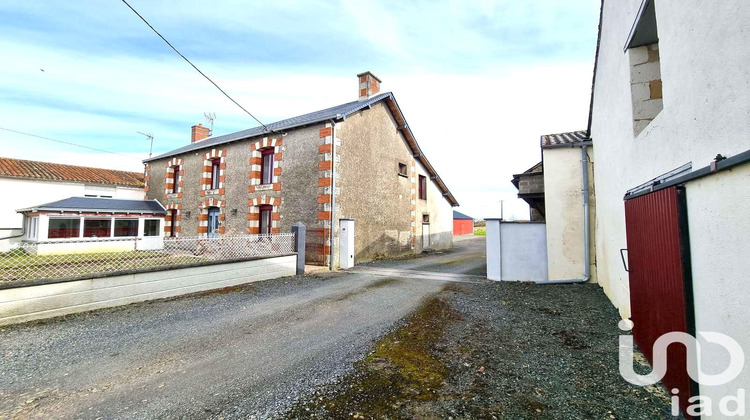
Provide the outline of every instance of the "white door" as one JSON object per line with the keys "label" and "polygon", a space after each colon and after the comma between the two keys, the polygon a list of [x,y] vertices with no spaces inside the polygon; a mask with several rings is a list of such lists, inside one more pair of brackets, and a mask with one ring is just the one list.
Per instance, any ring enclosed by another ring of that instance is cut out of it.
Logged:
{"label": "white door", "polygon": [[423,249],[428,249],[430,246],[430,227],[429,223],[423,223],[422,228],[422,245]]}
{"label": "white door", "polygon": [[354,219],[340,219],[340,230],[339,234],[340,240],[340,268],[344,269],[354,267]]}

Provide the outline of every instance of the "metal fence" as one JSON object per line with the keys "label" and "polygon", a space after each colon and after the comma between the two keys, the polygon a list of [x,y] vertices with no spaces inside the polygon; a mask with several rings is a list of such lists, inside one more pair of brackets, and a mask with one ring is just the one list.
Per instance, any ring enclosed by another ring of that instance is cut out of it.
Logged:
{"label": "metal fence", "polygon": [[67,278],[118,272],[166,267],[176,267],[211,261],[228,261],[288,254],[294,252],[294,235],[289,233],[266,235],[223,236],[209,239],[196,237],[109,239],[56,241],[17,244],[8,252],[0,253],[0,282]]}

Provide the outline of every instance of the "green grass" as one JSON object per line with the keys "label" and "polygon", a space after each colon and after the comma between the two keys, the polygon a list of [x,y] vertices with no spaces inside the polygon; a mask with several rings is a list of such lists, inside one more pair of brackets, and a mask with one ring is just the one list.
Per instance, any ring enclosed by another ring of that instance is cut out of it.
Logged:
{"label": "green grass", "polygon": [[0,281],[18,281],[79,276],[100,273],[108,273],[127,270],[184,264],[203,260],[203,258],[183,255],[178,257],[165,253],[150,251],[136,251],[81,254],[47,255],[36,255],[28,254],[22,251],[15,250],[10,252],[0,254]]}
{"label": "green grass", "polygon": [[486,229],[475,229],[474,234],[475,235],[482,236],[486,236]]}

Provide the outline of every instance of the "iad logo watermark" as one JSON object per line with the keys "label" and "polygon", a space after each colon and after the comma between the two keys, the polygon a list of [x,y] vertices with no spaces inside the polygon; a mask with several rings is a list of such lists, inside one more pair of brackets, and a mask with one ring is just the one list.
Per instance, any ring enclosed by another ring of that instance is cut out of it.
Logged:
{"label": "iad logo watermark", "polygon": [[[698,384],[706,386],[716,386],[728,384],[740,375],[744,367],[745,358],[743,350],[737,341],[727,335],[716,332],[698,332],[698,336],[704,341],[722,346],[729,353],[729,364],[723,372],[716,374],[708,374],[702,371],[700,364],[701,360],[701,345],[696,338],[686,333],[678,332],[671,332],[658,337],[653,346],[653,360],[651,373],[644,375],[637,374],[633,368],[633,335],[619,335],[619,370],[622,377],[630,383],[639,386],[653,385],[663,379],[667,371],[667,349],[670,344],[677,343],[684,345],[687,350],[688,362],[686,368],[689,377]],[[727,395],[720,399],[718,409],[723,416],[745,416],[745,389],[737,388],[737,395]],[[713,402],[710,397],[697,395],[687,399],[690,404],[687,409],[687,414],[695,416],[705,415],[710,416],[713,412]],[[679,416],[679,389],[671,389],[672,415]],[[631,320],[622,320],[618,325],[621,330],[629,331],[634,327]]]}

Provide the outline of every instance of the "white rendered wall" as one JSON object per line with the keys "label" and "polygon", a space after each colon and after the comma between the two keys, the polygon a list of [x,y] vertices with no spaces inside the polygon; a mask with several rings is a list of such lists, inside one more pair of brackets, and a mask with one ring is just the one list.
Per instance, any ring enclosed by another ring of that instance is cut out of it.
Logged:
{"label": "white rendered wall", "polygon": [[295,275],[296,255],[291,255],[250,261],[176,269],[40,285],[0,290],[0,325],[17,323],[103,308],[125,305],[132,303],[164,298],[281,277]]}
{"label": "white rendered wall", "polygon": [[[750,259],[746,258],[750,240],[750,163],[731,170],[722,172],[687,183],[686,187],[695,312],[696,331],[714,331],[723,333],[738,341],[745,353],[746,365],[742,374],[731,383],[720,386],[701,386],[699,395],[711,397],[714,402],[727,395],[737,395],[737,388],[750,388],[750,336],[748,303],[750,299],[750,288],[748,284],[750,269]],[[716,345],[702,345],[702,369],[707,373],[718,374],[727,367],[727,351]]]}
{"label": "white rendered wall", "polygon": [[501,222],[497,219],[487,219],[486,242],[487,276],[489,280],[504,281],[527,281],[544,282],[548,280],[547,261],[546,228],[544,223],[526,222]]}
{"label": "white rendered wall", "polygon": [[[547,249],[549,280],[558,280],[581,279],[584,274],[584,224],[582,178],[581,147],[543,149],[545,198],[545,212]],[[590,256],[591,281],[596,283],[595,246],[595,197],[593,185],[593,165],[590,161],[588,165],[589,173],[590,239],[591,243]],[[589,157],[593,156],[593,147],[588,147],[587,152]]]}
{"label": "white rendered wall", "polygon": [[630,317],[628,277],[622,266],[618,249],[627,247],[626,241],[623,196],[627,190],[675,168],[692,161],[694,169],[706,166],[717,154],[734,155],[750,148],[750,73],[747,69],[750,62],[750,32],[746,30],[750,15],[750,3],[743,0],[726,0],[718,4],[696,0],[665,0],[655,2],[658,30],[664,109],[637,138],[633,138],[633,119],[630,85],[630,69],[628,53],[623,50],[641,0],[606,0],[593,106],[592,137],[594,143],[595,179],[597,194],[597,263],[598,281],[623,317]]}
{"label": "white rendered wall", "polygon": [[22,228],[22,215],[18,214],[16,210],[47,203],[71,197],[81,197],[85,195],[110,195],[114,198],[125,199],[144,199],[144,188],[136,188],[95,185],[86,185],[82,183],[43,181],[0,178],[0,191],[9,199],[0,201],[0,228]]}

